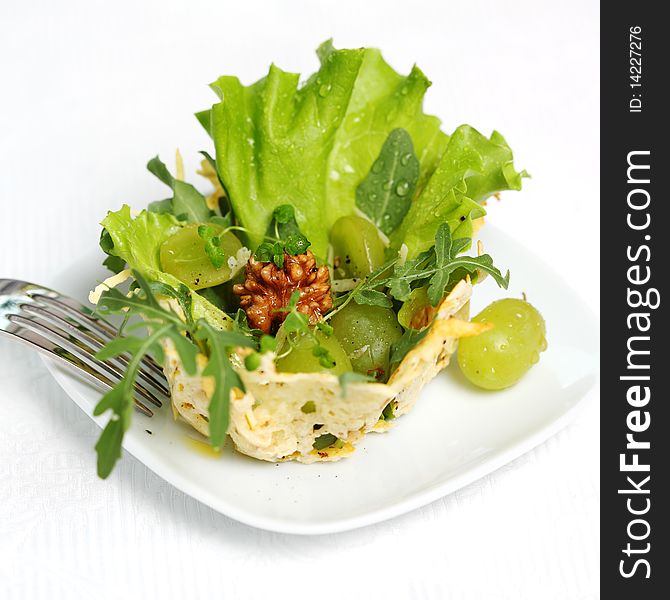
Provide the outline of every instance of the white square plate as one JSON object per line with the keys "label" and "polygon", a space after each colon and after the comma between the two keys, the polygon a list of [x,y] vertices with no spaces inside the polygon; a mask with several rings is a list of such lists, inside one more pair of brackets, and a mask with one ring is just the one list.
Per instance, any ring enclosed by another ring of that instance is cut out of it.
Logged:
{"label": "white square plate", "polygon": [[[398,419],[390,432],[366,436],[352,457],[338,462],[307,465],[292,463],[274,464],[253,460],[227,448],[220,457],[201,451],[197,432],[174,420],[167,405],[150,419],[136,412],[133,423],[125,438],[124,448],[169,483],[227,516],[256,527],[294,534],[321,534],[347,530],[385,520],[424,505],[454,491],[491,472],[549,438],[569,421],[596,383],[598,355],[596,318],[575,293],[530,251],[488,224],[480,237],[500,267],[512,271],[510,291],[499,290],[490,278],[474,289],[472,315],[496,298],[524,293],[545,317],[549,347],[539,362],[517,386],[501,392],[486,392],[475,388],[463,379],[454,363],[426,386],[413,412]],[[94,254],[70,267],[49,285],[83,301],[89,289],[104,277],[100,254]],[[89,416],[101,394],[46,360],[47,366],[59,384]]]}

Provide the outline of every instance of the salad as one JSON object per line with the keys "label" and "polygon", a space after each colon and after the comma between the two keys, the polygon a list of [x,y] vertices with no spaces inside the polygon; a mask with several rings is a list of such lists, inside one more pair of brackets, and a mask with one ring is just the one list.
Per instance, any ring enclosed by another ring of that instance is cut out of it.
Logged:
{"label": "salad", "polygon": [[505,190],[520,190],[525,172],[516,171],[509,146],[499,132],[487,137],[465,124],[446,134],[438,118],[423,113],[423,97],[430,83],[416,65],[406,77],[393,70],[375,48],[335,49],[329,40],[317,48],[320,69],[305,80],[272,64],[266,76],[246,87],[234,76],[222,76],[210,85],[219,101],[195,115],[212,139],[214,154],[202,151],[201,173],[213,187],[207,195],[185,181],[180,154],[174,173],[156,156],[146,167],[168,187],[167,198],[152,202],[138,213],[126,205],[103,218],[100,244],[113,275],[90,293],[99,313],[125,315],[121,334],[98,354],[104,360],[123,353],[132,356],[123,379],[96,405],[95,414],[112,413],[96,446],[99,476],[107,477],[120,456],[123,436],[131,423],[133,385],[142,357],[149,354],[162,364],[170,386],[173,412],[221,448],[229,435],[238,451],[261,460],[310,462],[340,459],[353,453],[357,441],[368,432],[381,431],[412,408],[422,387],[449,363],[460,339],[459,364],[467,379],[488,390],[512,386],[536,361],[546,346],[544,320],[530,304],[520,299],[501,299],[469,321],[469,301],[475,285],[488,275],[504,290],[510,280],[472,238],[484,220],[486,199]]}

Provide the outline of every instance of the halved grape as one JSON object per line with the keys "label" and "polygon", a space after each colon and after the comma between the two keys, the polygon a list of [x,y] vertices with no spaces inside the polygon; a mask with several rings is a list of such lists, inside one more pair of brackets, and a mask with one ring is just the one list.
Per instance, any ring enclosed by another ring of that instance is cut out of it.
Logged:
{"label": "halved grape", "polygon": [[357,277],[363,277],[384,263],[384,245],[374,224],[361,217],[352,215],[339,218],[331,228],[330,237],[337,266],[335,270],[337,279]]}
{"label": "halved grape", "polygon": [[545,322],[539,312],[529,303],[523,300],[510,298],[493,302],[471,320],[477,323],[493,323],[495,327],[476,336],[461,339],[458,348],[458,363],[465,377],[477,386],[491,390],[503,389],[516,383],[539,359],[539,354],[547,348]]}
{"label": "halved grape", "polygon": [[[306,336],[299,337],[294,343],[293,347],[287,355],[276,360],[276,369],[281,372],[302,373],[322,372],[337,375],[353,370],[350,362],[343,348],[335,336],[327,336],[319,330],[314,333],[320,346],[326,349],[335,363],[331,369],[321,364],[319,357],[314,355],[313,351],[316,346],[313,340]],[[280,355],[288,349],[288,345],[284,344],[278,350],[276,354]]]}
{"label": "halved grape", "polygon": [[[213,265],[205,251],[205,241],[199,236],[197,223],[185,226],[163,243],[160,249],[160,260],[162,269],[179,279],[192,289],[201,289],[215,286],[230,280],[234,274],[226,260],[221,267],[217,268]],[[234,257],[242,245],[233,233],[227,232],[220,237],[221,242],[220,247],[226,257]],[[219,225],[208,224],[218,236],[223,230]]]}
{"label": "halved grape", "polygon": [[389,357],[391,344],[397,341],[402,335],[403,331],[393,310],[389,308],[351,303],[332,317],[331,322],[335,335],[348,355],[354,370],[361,373],[370,375],[381,381],[386,381],[389,376]]}

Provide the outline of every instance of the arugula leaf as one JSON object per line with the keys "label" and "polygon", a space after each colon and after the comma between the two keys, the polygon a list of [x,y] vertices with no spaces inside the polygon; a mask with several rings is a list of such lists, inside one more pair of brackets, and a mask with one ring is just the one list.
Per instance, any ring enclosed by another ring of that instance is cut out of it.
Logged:
{"label": "arugula leaf", "polygon": [[186,324],[176,314],[161,307],[155,298],[149,284],[139,273],[133,272],[140,288],[129,298],[114,288],[104,291],[97,307],[102,312],[112,312],[121,313],[127,311],[133,315],[140,315],[146,319],[134,326],[144,326],[150,331],[146,339],[130,336],[117,338],[109,342],[97,353],[96,358],[103,361],[127,353],[131,354],[123,378],[108,392],[103,396],[94,409],[94,415],[98,416],[111,410],[112,415],[95,446],[98,457],[98,475],[102,478],[107,478],[121,454],[122,437],[130,425],[132,415],[134,386],[141,362],[146,354],[151,354],[161,363],[164,356],[160,342],[165,339],[171,339],[187,373],[195,375],[197,347],[183,334]]}
{"label": "arugula leaf", "polygon": [[384,234],[389,235],[396,229],[409,209],[419,176],[419,162],[414,152],[411,137],[405,129],[397,128],[392,131],[384,143],[378,156],[365,179],[360,183],[356,190],[356,204]]}
{"label": "arugula leaf", "polygon": [[509,270],[504,277],[499,270],[494,266],[492,258],[487,253],[478,257],[455,256],[469,244],[469,240],[459,239],[452,241],[450,228],[448,224],[444,224],[439,227],[435,241],[435,272],[431,278],[427,293],[428,298],[433,306],[437,306],[442,298],[447,287],[450,282],[450,276],[458,269],[463,270],[468,273],[475,273],[479,271],[485,271],[493,277],[500,287],[507,289],[509,282]]}
{"label": "arugula leaf", "polygon": [[394,258],[389,260],[369,274],[357,284],[354,289],[336,299],[336,309],[327,314],[325,318],[329,319],[353,300],[358,304],[364,304],[387,307],[392,307],[392,301],[382,292],[378,290],[388,282],[391,269],[399,258]]}
{"label": "arugula leaf", "polygon": [[208,364],[201,374],[213,377],[215,384],[214,390],[208,406],[210,438],[212,446],[216,449],[220,449],[224,444],[229,422],[229,407],[231,391],[236,388],[243,392],[246,391],[243,382],[231,364],[228,356],[232,348],[237,346],[248,347],[254,347],[253,341],[243,335],[234,332],[217,330],[203,320],[198,323],[198,328],[195,333],[195,338],[206,342],[210,352]]}
{"label": "arugula leaf", "polygon": [[188,327],[191,328],[195,325],[192,314],[193,299],[189,288],[183,283],[176,288],[158,281],[151,281],[148,283],[151,294],[160,295],[176,299],[182,311],[184,320],[186,321]]}
{"label": "arugula leaf", "polygon": [[173,184],[173,188],[174,196],[172,202],[173,212],[181,221],[185,220],[190,223],[197,223],[206,222],[210,218],[212,211],[208,208],[204,196],[190,184],[176,179]]}
{"label": "arugula leaf", "polygon": [[[437,305],[454,283],[468,275],[474,279],[481,270],[493,276],[498,285],[506,289],[509,282],[509,272],[504,276],[493,264],[492,258],[487,254],[478,257],[456,256],[470,244],[470,238],[452,239],[449,223],[444,223],[438,229],[433,247],[401,265],[397,264],[398,258],[391,259],[367,276],[351,291],[335,299],[336,308],[325,317],[329,319],[353,300],[359,304],[366,304],[387,307],[394,306],[391,297],[404,302],[408,300],[413,290],[417,287],[428,284],[428,298],[433,306]],[[388,288],[388,294],[381,290]]]}
{"label": "arugula leaf", "polygon": [[124,376],[111,390],[104,395],[94,409],[93,415],[98,416],[110,410],[113,414],[103,431],[95,447],[98,456],[97,469],[99,477],[106,478],[111,472],[116,462],[120,458],[123,436],[130,425],[133,406],[133,388],[141,362],[145,355],[152,354],[157,357],[163,357],[159,341],[167,337],[173,340],[187,372],[194,374],[196,349],[171,323],[157,329],[146,338],[118,338],[101,350],[96,356],[99,360],[105,360],[123,353],[132,352],[132,357],[128,363]]}
{"label": "arugula leaf", "polygon": [[198,223],[207,222],[212,214],[206,203],[205,197],[190,184],[176,179],[172,176],[164,163],[156,156],[147,163],[147,169],[165,184],[172,188],[173,198],[169,201],[164,200],[157,203],[152,203],[152,212],[170,213],[176,216],[179,220],[191,223]]}
{"label": "arugula leaf", "polygon": [[[120,313],[126,310],[134,314],[138,314],[150,320],[154,320],[158,321],[165,320],[178,326],[182,320],[176,314],[166,311],[159,305],[155,305],[150,301],[137,294],[132,294],[129,298],[114,287],[103,292],[97,305],[97,312],[103,315],[114,313]],[[142,276],[138,273],[134,272],[136,278]]]}
{"label": "arugula leaf", "polygon": [[427,266],[434,255],[434,249],[420,253],[416,258],[410,260],[406,260],[403,265],[397,265],[394,270],[394,275],[390,279],[388,284],[391,295],[397,299],[404,302],[409,298],[412,290],[411,283],[415,280],[423,277]]}
{"label": "arugula leaf", "polygon": [[150,173],[154,175],[161,181],[169,187],[173,187],[174,178],[169,171],[166,165],[156,156],[149,160],[146,166]]}
{"label": "arugula leaf", "polygon": [[494,266],[491,256],[487,254],[478,257],[456,256],[471,244],[469,238],[452,239],[451,229],[448,223],[444,223],[438,228],[433,248],[420,254],[414,259],[406,261],[404,265],[395,267],[393,275],[387,280],[390,294],[399,301],[407,301],[413,289],[429,281],[427,295],[431,305],[436,306],[454,283],[468,275],[475,277],[481,271],[490,274],[501,288],[507,289],[509,282],[509,271],[504,275]]}
{"label": "arugula leaf", "polygon": [[242,308],[238,308],[232,323],[232,331],[257,339],[263,335],[261,330],[259,329],[249,327],[248,321],[246,313]]}
{"label": "arugula leaf", "polygon": [[277,207],[273,213],[273,219],[267,237],[276,241],[267,241],[260,244],[257,248],[255,254],[256,259],[263,262],[273,262],[280,268],[284,268],[284,254],[296,255],[305,253],[311,244],[300,231],[295,218],[293,206],[287,204]]}
{"label": "arugula leaf", "polygon": [[314,254],[324,259],[327,253],[329,231],[336,219],[354,212],[356,188],[368,172],[390,132],[400,126],[408,131],[425,177],[433,171],[448,139],[439,129],[440,121],[435,117],[425,115],[422,108],[423,96],[431,83],[416,66],[407,76],[399,75],[384,61],[379,50],[371,48],[336,49],[329,40],[316,51],[321,64],[318,71],[299,87],[300,76],[272,65],[267,75],[250,86],[243,86],[237,77],[221,76],[211,87],[221,100],[209,110],[198,113],[198,119],[215,141],[217,170],[225,184],[236,216],[249,233],[249,246],[255,248],[261,243],[277,206],[289,203],[294,205],[301,232],[312,242]]}
{"label": "arugula leaf", "polygon": [[[143,320],[129,325],[126,329],[147,328],[149,333],[145,338],[131,336],[115,338],[103,347],[96,356],[100,360],[106,360],[121,354],[131,354],[123,378],[99,401],[94,410],[94,415],[100,415],[111,410],[112,415],[96,445],[98,456],[98,475],[103,478],[107,477],[120,456],[123,436],[130,424],[133,405],[133,388],[143,357],[150,353],[160,363],[164,358],[161,342],[167,339],[172,341],[186,373],[194,375],[197,370],[198,342],[202,350],[209,353],[209,363],[202,373],[215,378],[214,394],[209,409],[213,444],[218,447],[222,445],[228,425],[228,401],[233,387],[244,388],[239,377],[230,363],[228,355],[233,347],[257,347],[254,338],[236,331],[220,331],[203,319],[196,322],[190,317],[192,297],[186,285],[174,289],[162,282],[153,281],[149,282],[138,272],[133,271],[138,287],[129,298],[114,288],[104,291],[97,306],[101,313],[119,313],[128,316],[140,316]],[[154,294],[166,296],[177,300],[186,318],[182,318],[172,310],[163,308]]]}

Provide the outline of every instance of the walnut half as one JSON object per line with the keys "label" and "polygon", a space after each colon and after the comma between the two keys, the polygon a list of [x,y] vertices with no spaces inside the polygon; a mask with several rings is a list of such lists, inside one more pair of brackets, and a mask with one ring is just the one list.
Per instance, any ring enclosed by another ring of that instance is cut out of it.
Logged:
{"label": "walnut half", "polygon": [[233,292],[240,296],[240,304],[245,311],[251,326],[260,330],[267,334],[274,333],[285,319],[286,313],[277,310],[287,306],[294,291],[299,291],[300,295],[296,310],[309,316],[310,323],[315,324],[332,306],[332,298],[330,292],[330,279],[327,267],[317,267],[315,257],[308,249],[305,254],[294,255],[284,254],[284,267],[280,268],[272,262],[259,262],[252,256],[246,266],[246,279],[244,283],[233,285]]}

